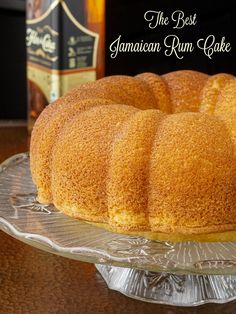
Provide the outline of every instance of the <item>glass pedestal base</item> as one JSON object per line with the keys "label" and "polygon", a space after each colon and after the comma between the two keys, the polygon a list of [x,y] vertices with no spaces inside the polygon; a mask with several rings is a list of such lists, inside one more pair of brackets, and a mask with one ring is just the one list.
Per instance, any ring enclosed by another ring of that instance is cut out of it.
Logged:
{"label": "glass pedestal base", "polygon": [[107,284],[109,288],[118,291],[131,298],[153,303],[180,306],[195,306],[207,303],[224,303],[232,301],[236,299],[236,276],[226,275],[178,275],[164,272],[158,273],[142,270],[104,265],[95,264],[95,266]]}

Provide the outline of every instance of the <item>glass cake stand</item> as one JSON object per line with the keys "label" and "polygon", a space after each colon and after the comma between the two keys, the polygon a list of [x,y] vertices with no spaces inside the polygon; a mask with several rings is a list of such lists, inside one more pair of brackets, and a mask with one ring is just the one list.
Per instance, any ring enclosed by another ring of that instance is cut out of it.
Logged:
{"label": "glass cake stand", "polygon": [[141,237],[116,234],[69,217],[57,211],[54,206],[39,204],[36,199],[36,190],[31,178],[28,154],[24,153],[13,156],[0,165],[0,228],[12,236],[35,247],[60,255],[77,260],[94,263],[109,287],[135,299],[162,304],[185,306],[194,306],[206,303],[225,303],[236,299],[236,242],[216,242],[211,243],[189,242],[175,243],[164,241],[152,241]]}

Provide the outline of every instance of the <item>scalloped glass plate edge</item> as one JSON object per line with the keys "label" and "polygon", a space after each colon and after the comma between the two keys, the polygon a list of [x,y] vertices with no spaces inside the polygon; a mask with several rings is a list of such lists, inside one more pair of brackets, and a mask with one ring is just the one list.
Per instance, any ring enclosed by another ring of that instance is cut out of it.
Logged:
{"label": "scalloped glass plate edge", "polygon": [[[2,217],[2,222],[0,228],[8,229],[8,233],[21,240],[45,250],[71,258],[96,263],[108,263],[115,266],[132,267],[154,271],[161,271],[170,272],[178,274],[183,273],[217,275],[236,275],[236,242],[220,243],[201,243],[193,242],[173,243],[165,241],[153,241],[139,237],[116,234],[74,219],[56,211],[54,206],[44,205],[37,203],[35,187],[32,182],[29,167],[29,157],[28,153],[20,153],[9,158],[0,165],[0,217]],[[87,239],[92,237],[99,237],[100,242],[98,246],[97,238],[92,242]],[[72,237],[83,238],[81,241],[71,241]],[[27,220],[32,222],[25,226],[23,225]],[[68,229],[71,234],[67,240]],[[63,222],[64,226],[58,229]],[[12,210],[12,215],[8,212]],[[7,189],[5,185],[9,185]],[[5,206],[6,210],[2,208]],[[86,232],[88,235],[86,239]]]}
{"label": "scalloped glass plate edge", "polygon": [[[198,256],[198,267],[191,269],[173,265],[173,258],[179,248],[173,244],[165,242],[164,247],[162,241],[152,241],[138,237],[116,235],[85,223],[79,223],[82,230],[98,232],[100,237],[105,235],[110,237],[107,250],[92,245],[88,246],[63,247],[63,233],[61,236],[59,244],[51,238],[36,232],[23,232],[18,228],[22,226],[21,218],[26,218],[30,221],[37,222],[37,217],[41,219],[46,227],[55,215],[59,222],[71,220],[59,212],[50,212],[50,208],[39,205],[31,207],[33,195],[35,191],[31,189],[33,185],[29,170],[29,153],[22,153],[10,157],[0,165],[0,229],[12,236],[28,244],[52,253],[86,262],[97,263],[96,266],[110,289],[116,290],[134,299],[161,304],[184,306],[195,306],[207,303],[223,303],[230,302],[236,299],[236,268],[236,244],[231,242],[235,255],[231,255],[232,259],[221,260],[230,249],[225,250],[223,243],[217,243],[205,247],[200,245],[198,249],[206,250],[206,257],[214,256],[214,248],[219,251],[219,260],[205,260]],[[138,264],[137,258],[144,259],[153,254],[153,250],[158,253],[154,271],[144,263]],[[25,190],[30,204],[22,205],[23,194],[15,198],[15,186],[18,186],[18,196],[21,189]],[[9,221],[4,215],[9,217],[9,212],[3,209],[3,194],[14,214]],[[22,166],[23,172],[17,177],[14,171]],[[9,203],[10,193],[14,193],[13,204]],[[5,182],[2,178],[7,170],[10,170]],[[131,258],[124,261],[124,256],[131,252]],[[73,224],[77,222],[72,218],[71,223],[69,231],[73,229]],[[112,249],[120,253],[116,256],[112,256]],[[185,259],[191,253],[184,249]],[[42,230],[36,226],[35,231]],[[43,216],[43,214],[53,214],[53,215]],[[53,230],[48,234],[53,236]],[[165,265],[157,263],[164,261]],[[220,269],[214,269],[215,264]],[[6,185],[10,185],[7,191]],[[134,256],[134,262],[131,261]],[[191,293],[188,291],[196,291]]]}

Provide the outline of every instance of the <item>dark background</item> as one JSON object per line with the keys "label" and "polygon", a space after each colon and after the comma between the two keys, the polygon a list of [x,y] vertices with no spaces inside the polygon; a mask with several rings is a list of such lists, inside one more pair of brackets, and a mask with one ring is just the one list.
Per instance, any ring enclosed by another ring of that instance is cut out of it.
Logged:
{"label": "dark background", "polygon": [[[158,1],[146,0],[107,0],[106,9],[106,75],[119,74],[127,74],[132,75],[146,71],[152,71],[160,74],[179,69],[190,69],[202,71],[211,74],[219,72],[227,72],[236,75],[236,1],[191,1],[187,0],[173,1],[162,0]],[[26,65],[25,42],[25,0],[0,0],[0,65],[1,71],[0,80],[0,119],[26,119],[27,114],[26,89]],[[174,56],[166,57],[163,53],[119,53],[115,59],[110,58],[109,46],[120,34],[123,42],[134,42],[142,40],[149,42],[161,42],[169,34],[175,34],[185,42],[195,42],[200,38],[204,38],[211,34],[215,35],[218,41],[224,35],[227,42],[231,43],[231,51],[227,53],[215,53],[210,60],[198,49],[191,53],[184,54],[184,58],[180,60]],[[179,30],[173,30],[171,26],[159,26],[152,30],[148,27],[148,22],[144,20],[143,14],[148,10],[164,11],[165,15],[170,16],[176,9],[184,11],[185,15],[197,13],[197,26],[187,26]]]}

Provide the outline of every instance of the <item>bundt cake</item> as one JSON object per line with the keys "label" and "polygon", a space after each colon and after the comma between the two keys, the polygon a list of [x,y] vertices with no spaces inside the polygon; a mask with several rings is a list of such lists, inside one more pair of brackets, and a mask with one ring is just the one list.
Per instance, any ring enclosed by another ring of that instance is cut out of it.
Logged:
{"label": "bundt cake", "polygon": [[211,76],[195,71],[184,70],[169,73],[161,76],[151,73],[143,73],[134,77],[121,75],[106,77],[95,82],[85,83],[46,107],[36,122],[31,136],[30,157],[32,177],[37,189],[39,202],[52,203],[61,211],[73,217],[97,224],[115,232],[138,234],[158,239],[181,240],[200,240],[207,241],[236,239],[236,77],[222,73]]}

